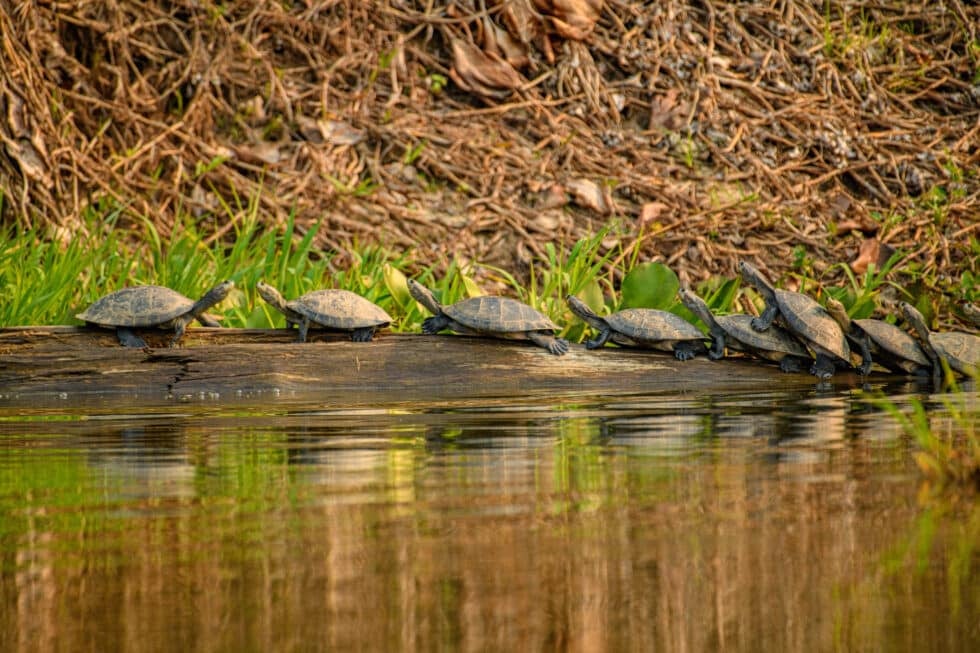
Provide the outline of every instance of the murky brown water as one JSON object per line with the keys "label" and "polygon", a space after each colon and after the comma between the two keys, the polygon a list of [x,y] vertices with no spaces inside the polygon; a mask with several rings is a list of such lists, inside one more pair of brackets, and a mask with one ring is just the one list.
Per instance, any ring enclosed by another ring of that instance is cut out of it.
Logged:
{"label": "murky brown water", "polygon": [[[889,417],[861,402],[853,391],[813,390],[788,395],[772,391],[723,396],[527,399],[476,406],[391,406],[383,410],[337,409],[260,400],[268,409],[202,402],[178,407],[182,412],[141,415],[102,414],[95,408],[50,412],[0,411],[0,651],[270,651],[274,650],[657,651],[977,651],[980,647],[980,510],[970,494],[927,490],[909,455],[916,448]],[[951,422],[939,397],[929,403],[937,427]],[[977,419],[977,391],[958,396]]]}

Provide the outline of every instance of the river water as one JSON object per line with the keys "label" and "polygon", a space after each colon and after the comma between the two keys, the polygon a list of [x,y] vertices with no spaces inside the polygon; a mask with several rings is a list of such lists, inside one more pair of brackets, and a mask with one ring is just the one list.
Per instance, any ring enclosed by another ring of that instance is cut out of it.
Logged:
{"label": "river water", "polygon": [[[853,388],[815,387],[785,391],[769,388],[735,394],[529,397],[494,400],[388,404],[382,407],[285,402],[267,395],[220,403],[206,399],[132,415],[90,404],[56,410],[0,409],[0,651],[460,651],[832,651],[980,651],[980,508],[969,490],[930,487],[912,462],[916,446],[891,417]],[[965,428],[950,412],[966,409],[968,428],[979,422],[975,387],[957,395],[931,395],[916,386],[879,386],[901,409],[920,398],[939,434]]]}

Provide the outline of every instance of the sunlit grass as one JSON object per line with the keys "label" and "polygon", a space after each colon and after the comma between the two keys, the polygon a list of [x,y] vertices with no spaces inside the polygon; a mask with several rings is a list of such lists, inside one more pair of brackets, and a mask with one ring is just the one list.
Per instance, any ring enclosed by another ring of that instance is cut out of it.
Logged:
{"label": "sunlit grass", "polygon": [[[684,312],[675,298],[678,282],[675,274],[661,263],[639,262],[639,238],[630,247],[602,245],[615,227],[608,227],[567,247],[551,243],[543,245],[544,256],[532,263],[526,284],[508,270],[477,264],[462,264],[454,258],[439,266],[415,259],[411,253],[396,253],[377,245],[356,245],[341,254],[320,249],[317,244],[318,224],[302,230],[291,218],[275,229],[261,224],[254,205],[230,214],[224,240],[215,238],[188,221],[176,226],[165,239],[151,220],[122,223],[118,214],[110,213],[88,221],[86,228],[64,243],[46,230],[9,227],[0,231],[0,291],[6,299],[0,305],[0,326],[79,324],[74,316],[102,295],[125,286],[148,284],[164,285],[195,299],[220,282],[230,278],[237,286],[227,299],[210,311],[228,327],[266,328],[283,325],[283,318],[254,292],[260,279],[278,288],[289,299],[319,288],[343,288],[359,294],[383,307],[396,319],[392,327],[395,331],[416,331],[429,313],[409,296],[406,281],[411,276],[430,288],[444,304],[487,293],[478,279],[490,286],[509,286],[512,295],[547,314],[573,340],[583,339],[585,326],[571,315],[563,298],[576,293],[603,315],[628,306],[644,306]],[[725,292],[725,301],[712,307],[727,310],[734,295]]]}

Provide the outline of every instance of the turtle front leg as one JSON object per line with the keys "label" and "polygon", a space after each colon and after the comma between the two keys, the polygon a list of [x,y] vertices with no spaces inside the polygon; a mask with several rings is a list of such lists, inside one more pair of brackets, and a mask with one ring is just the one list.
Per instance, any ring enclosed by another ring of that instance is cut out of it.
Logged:
{"label": "turtle front leg", "polygon": [[139,348],[143,348],[147,347],[147,343],[128,328],[124,327],[117,327],[116,330],[117,339],[119,340],[120,344],[126,347]]}
{"label": "turtle front leg", "polygon": [[719,331],[711,333],[712,339],[712,346],[708,352],[708,357],[712,360],[718,360],[724,357],[725,349],[725,334]]}
{"label": "turtle front leg", "polygon": [[836,368],[832,358],[822,353],[819,353],[810,369],[811,374],[822,380],[830,379],[834,375]]}
{"label": "turtle front leg", "polygon": [[533,331],[527,334],[528,339],[537,345],[546,349],[551,353],[555,355],[563,355],[569,351],[569,344],[565,339],[556,337],[551,334]]}
{"label": "turtle front leg", "polygon": [[761,315],[752,319],[750,324],[753,329],[760,332],[766,331],[772,324],[778,312],[778,306],[774,303],[767,303],[765,308]]}
{"label": "turtle front leg", "polygon": [[425,319],[422,324],[422,331],[424,334],[433,335],[449,327],[452,320],[443,314],[442,314]]}
{"label": "turtle front leg", "polygon": [[189,319],[179,318],[174,321],[174,335],[169,344],[170,348],[176,347],[184,335]]}
{"label": "turtle front leg", "polygon": [[372,340],[374,332],[374,327],[365,327],[352,330],[350,337],[353,342],[368,342]]}
{"label": "turtle front leg", "polygon": [[806,364],[810,363],[810,359],[805,359],[797,356],[789,355],[785,355],[779,362],[779,366],[782,372],[793,373],[803,371]]}
{"label": "turtle front leg", "polygon": [[704,345],[698,341],[683,341],[675,343],[673,350],[675,358],[680,361],[686,361],[695,358],[697,353],[704,351]]}
{"label": "turtle front leg", "polygon": [[860,351],[862,359],[862,364],[856,369],[861,376],[867,376],[870,372],[872,364],[872,355],[870,349],[870,338],[866,333],[864,336],[859,338],[855,341]]}
{"label": "turtle front leg", "polygon": [[298,335],[297,342],[304,343],[307,341],[307,337],[310,325],[310,320],[304,317],[301,321],[297,323],[298,327]]}
{"label": "turtle front leg", "polygon": [[599,330],[599,333],[596,338],[585,342],[586,348],[590,350],[596,349],[604,346],[609,339],[612,333],[612,329],[606,327]]}

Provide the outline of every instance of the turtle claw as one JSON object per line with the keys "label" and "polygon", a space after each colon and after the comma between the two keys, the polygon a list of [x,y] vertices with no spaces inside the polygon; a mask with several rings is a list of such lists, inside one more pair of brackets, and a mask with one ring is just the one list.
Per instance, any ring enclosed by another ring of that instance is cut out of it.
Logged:
{"label": "turtle claw", "polygon": [[374,332],[374,328],[364,328],[362,329],[355,329],[351,332],[350,339],[354,342],[368,342],[372,340]]}
{"label": "turtle claw", "polygon": [[554,338],[548,345],[547,350],[554,355],[565,355],[569,350],[569,344],[565,339],[559,338]]}
{"label": "turtle claw", "polygon": [[680,361],[685,361],[690,360],[696,357],[696,353],[691,350],[682,348],[678,348],[674,350],[675,358]]}

